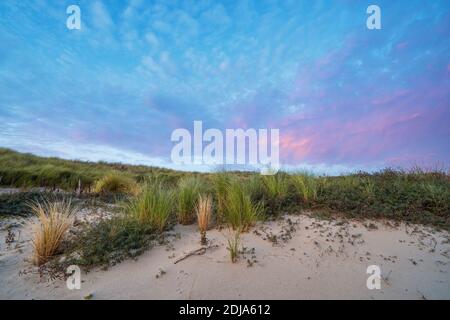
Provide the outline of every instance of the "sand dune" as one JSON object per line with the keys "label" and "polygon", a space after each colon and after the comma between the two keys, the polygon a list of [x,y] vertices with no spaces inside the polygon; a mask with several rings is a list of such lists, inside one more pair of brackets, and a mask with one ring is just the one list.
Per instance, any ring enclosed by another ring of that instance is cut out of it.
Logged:
{"label": "sand dune", "polygon": [[[260,223],[242,237],[244,251],[236,264],[231,264],[226,246],[227,230],[209,230],[208,235],[210,249],[199,255],[193,255],[175,264],[179,258],[201,247],[199,243],[199,235],[195,226],[177,226],[167,235],[167,243],[150,249],[136,260],[128,260],[106,270],[94,270],[82,276],[82,286],[80,290],[68,290],[63,279],[50,280],[45,276],[41,278],[26,259],[30,255],[29,228],[21,225],[14,229],[16,233],[21,229],[21,240],[8,249],[5,243],[6,230],[1,230],[0,283],[0,299],[81,299],[90,295],[95,299],[416,299],[450,299],[450,235],[446,232],[438,232],[426,227],[379,222],[333,221],[319,220],[304,214],[292,216],[287,216],[280,220]],[[369,265],[380,265],[383,279],[380,290],[367,288],[366,281],[369,275],[366,271]]]}

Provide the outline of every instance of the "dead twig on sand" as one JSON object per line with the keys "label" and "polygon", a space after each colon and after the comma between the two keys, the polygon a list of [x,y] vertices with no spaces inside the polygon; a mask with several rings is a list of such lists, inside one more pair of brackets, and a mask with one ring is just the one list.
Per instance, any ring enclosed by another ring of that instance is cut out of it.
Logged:
{"label": "dead twig on sand", "polygon": [[191,256],[196,255],[202,255],[206,253],[207,249],[217,248],[219,246],[217,245],[210,245],[212,246],[202,247],[200,248],[192,251],[174,261],[174,264],[176,264],[186,259]]}

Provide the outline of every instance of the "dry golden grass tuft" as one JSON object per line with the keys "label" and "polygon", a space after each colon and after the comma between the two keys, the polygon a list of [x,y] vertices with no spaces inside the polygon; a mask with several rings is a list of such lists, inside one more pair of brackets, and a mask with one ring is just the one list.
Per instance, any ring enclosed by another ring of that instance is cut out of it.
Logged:
{"label": "dry golden grass tuft", "polygon": [[207,196],[200,195],[198,200],[196,214],[197,212],[197,216],[199,229],[201,236],[201,243],[203,245],[207,245],[206,232],[208,228],[211,216],[212,210],[212,200],[211,196],[207,195]]}
{"label": "dry golden grass tuft", "polygon": [[118,173],[111,173],[98,180],[95,184],[94,191],[97,193],[121,193],[133,195],[136,195],[140,193],[140,189],[138,184],[136,183],[134,179],[128,176]]}
{"label": "dry golden grass tuft", "polygon": [[66,232],[73,222],[73,216],[77,209],[71,202],[70,200],[65,200],[52,202],[44,199],[43,201],[30,204],[31,210],[37,215],[38,221],[34,227],[34,233],[32,241],[34,251],[33,252],[33,263],[39,266],[47,262],[58,250]]}

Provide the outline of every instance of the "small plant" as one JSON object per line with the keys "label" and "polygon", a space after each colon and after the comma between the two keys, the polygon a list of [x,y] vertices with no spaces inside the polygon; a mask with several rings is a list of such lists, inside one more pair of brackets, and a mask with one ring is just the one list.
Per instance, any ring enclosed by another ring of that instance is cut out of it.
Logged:
{"label": "small plant", "polygon": [[235,230],[239,229],[244,232],[248,231],[251,226],[255,223],[259,216],[261,210],[260,205],[254,205],[249,195],[246,194],[244,186],[238,181],[233,181],[229,186],[229,187],[225,204],[225,213],[224,217],[226,222],[229,226]]}
{"label": "small plant", "polygon": [[84,300],[91,300],[93,298],[93,294],[91,293],[83,297]]}
{"label": "small plant", "polygon": [[30,204],[30,208],[37,216],[38,222],[34,227],[34,234],[32,242],[34,250],[33,262],[39,266],[47,262],[53,255],[57,253],[66,232],[73,222],[72,218],[77,209],[69,200],[51,202],[47,200],[43,200],[43,201]]}
{"label": "small plant", "polygon": [[174,200],[173,192],[163,187],[158,183],[154,184],[147,184],[140,195],[130,201],[127,206],[127,212],[141,223],[147,224],[160,232],[164,230],[169,220],[170,215],[173,210],[173,198]]}
{"label": "small plant", "polygon": [[181,224],[186,225],[191,224],[195,219],[195,214],[197,203],[199,196],[204,190],[204,185],[200,178],[196,177],[187,177],[183,178],[179,181],[177,193],[178,201],[177,215],[178,220]]}
{"label": "small plant", "polygon": [[212,200],[210,196],[204,196],[200,195],[199,198],[197,208],[197,216],[199,229],[201,236],[201,242],[202,246],[207,244],[206,234],[211,216]]}
{"label": "small plant", "polygon": [[317,183],[314,176],[306,173],[301,174],[292,175],[291,180],[293,185],[298,195],[304,203],[309,203],[317,200],[318,188]]}
{"label": "small plant", "polygon": [[230,255],[231,262],[234,263],[237,261],[239,253],[240,235],[241,231],[240,230],[236,230],[232,232],[231,231],[229,237],[227,241],[228,242],[227,249],[229,251]]}
{"label": "small plant", "polygon": [[136,195],[139,191],[139,187],[135,181],[131,178],[122,174],[112,173],[105,176],[96,182],[94,189],[95,193],[120,193]]}
{"label": "small plant", "polygon": [[159,278],[160,278],[167,273],[166,271],[161,268],[159,268],[159,270],[155,277],[158,279]]}

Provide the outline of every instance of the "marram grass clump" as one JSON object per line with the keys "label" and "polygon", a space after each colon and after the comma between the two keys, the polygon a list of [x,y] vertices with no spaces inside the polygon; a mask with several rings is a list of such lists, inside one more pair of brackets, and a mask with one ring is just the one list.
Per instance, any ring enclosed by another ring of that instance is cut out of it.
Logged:
{"label": "marram grass clump", "polygon": [[136,219],[141,223],[146,224],[160,232],[164,231],[169,221],[170,216],[173,211],[173,207],[174,195],[173,191],[163,186],[159,183],[147,184],[136,198],[130,200],[126,207],[126,210],[130,216]]}
{"label": "marram grass clump", "polygon": [[66,231],[69,229],[73,222],[73,217],[77,209],[69,200],[56,201],[52,202],[47,200],[37,201],[30,204],[30,207],[33,213],[36,214],[38,220],[34,227],[34,232],[32,241],[33,249],[33,262],[39,266],[47,262],[53,256],[57,253],[64,238]]}
{"label": "marram grass clump", "polygon": [[211,218],[212,210],[212,200],[211,196],[204,196],[200,195],[198,201],[196,213],[197,213],[197,217],[198,225],[201,236],[201,242],[202,246],[207,244],[206,231],[208,230],[209,224]]}
{"label": "marram grass clump", "polygon": [[130,177],[120,174],[116,173],[112,173],[105,176],[96,182],[94,189],[95,193],[121,193],[135,195],[139,194],[139,185]]}
{"label": "marram grass clump", "polygon": [[251,226],[255,223],[260,215],[261,209],[260,204],[254,204],[251,199],[250,195],[247,194],[245,188],[239,180],[231,182],[227,191],[224,209],[224,221],[234,230],[240,230],[244,232],[248,231]]}
{"label": "marram grass clump", "polygon": [[241,239],[240,237],[241,231],[240,229],[232,231],[230,229],[230,234],[227,240],[227,250],[229,251],[230,257],[231,262],[233,263],[237,262],[239,254],[239,246]]}
{"label": "marram grass clump", "polygon": [[177,195],[177,214],[178,222],[184,225],[192,224],[195,220],[197,202],[200,196],[205,190],[205,186],[203,182],[200,178],[196,177],[185,177],[180,180],[178,184]]}
{"label": "marram grass clump", "polygon": [[225,172],[219,172],[212,175],[211,178],[213,186],[214,194],[217,205],[217,218],[218,222],[222,222],[224,218],[226,207],[225,209],[226,203],[226,199],[227,191],[230,185],[231,181],[231,175]]}
{"label": "marram grass clump", "polygon": [[266,211],[267,213],[275,215],[279,213],[284,205],[285,205],[289,190],[288,175],[285,173],[279,172],[272,175],[266,175],[262,177],[263,188],[264,192],[264,196],[266,207]]}
{"label": "marram grass clump", "polygon": [[317,200],[318,192],[318,184],[317,179],[312,174],[306,173],[298,173],[291,176],[291,181],[293,185],[297,195],[301,201],[305,204],[309,204],[312,202]]}

